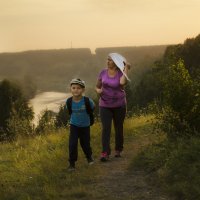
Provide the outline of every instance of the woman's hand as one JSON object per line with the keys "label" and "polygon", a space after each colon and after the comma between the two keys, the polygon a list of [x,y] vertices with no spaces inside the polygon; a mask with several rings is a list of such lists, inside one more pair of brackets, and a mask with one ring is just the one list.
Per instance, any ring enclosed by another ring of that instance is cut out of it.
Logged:
{"label": "woman's hand", "polygon": [[101,94],[102,92],[102,88],[96,88],[96,90],[97,94]]}
{"label": "woman's hand", "polygon": [[125,63],[124,71],[130,70],[131,66],[131,64],[129,63]]}
{"label": "woman's hand", "polygon": [[[123,72],[128,76],[128,71],[129,71],[131,66],[130,63],[126,63],[128,62],[124,63],[124,68]],[[120,85],[122,85],[122,86],[126,84],[127,80],[128,79],[124,76],[126,75],[122,75],[122,77],[120,79]]]}
{"label": "woman's hand", "polygon": [[99,80],[97,80],[96,87],[95,89],[98,95],[99,93],[99,96],[102,92],[102,82]]}

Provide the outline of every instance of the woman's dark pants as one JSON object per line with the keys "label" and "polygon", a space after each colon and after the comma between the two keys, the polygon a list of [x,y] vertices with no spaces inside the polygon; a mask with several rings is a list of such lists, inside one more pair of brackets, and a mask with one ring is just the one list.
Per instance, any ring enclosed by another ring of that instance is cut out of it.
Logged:
{"label": "woman's dark pants", "polygon": [[126,107],[124,106],[122,107],[114,108],[110,108],[100,107],[100,115],[102,126],[102,148],[103,146],[102,152],[106,152],[109,154],[111,153],[110,142],[111,129],[112,123],[112,119],[113,121],[115,132],[115,150],[118,151],[122,151],[123,149],[124,138],[123,135],[123,125],[126,113]]}

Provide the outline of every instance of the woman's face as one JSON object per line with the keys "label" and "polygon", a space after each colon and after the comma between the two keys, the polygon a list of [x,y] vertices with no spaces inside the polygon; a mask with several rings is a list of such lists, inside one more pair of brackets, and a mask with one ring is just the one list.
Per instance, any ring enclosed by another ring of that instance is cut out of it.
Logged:
{"label": "woman's face", "polygon": [[108,68],[113,69],[113,68],[117,68],[115,64],[111,58],[111,57],[108,56],[107,60],[107,64]]}

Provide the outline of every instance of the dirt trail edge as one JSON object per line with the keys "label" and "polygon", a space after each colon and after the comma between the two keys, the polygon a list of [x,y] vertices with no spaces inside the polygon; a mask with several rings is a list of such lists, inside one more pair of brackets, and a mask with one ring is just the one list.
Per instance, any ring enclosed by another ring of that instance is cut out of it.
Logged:
{"label": "dirt trail edge", "polygon": [[134,156],[136,156],[140,148],[137,140],[132,139],[128,141],[129,145],[127,145],[128,149],[125,150],[121,158],[116,158],[112,155],[109,162],[102,163],[98,160],[96,164],[100,165],[105,171],[105,175],[98,180],[94,185],[94,189],[101,192],[102,196],[96,199],[113,200],[152,200],[169,200],[169,198],[162,194],[160,190],[155,186],[148,184],[147,180],[148,176],[144,171],[140,170],[134,171],[136,170],[130,170],[129,167],[132,161]]}

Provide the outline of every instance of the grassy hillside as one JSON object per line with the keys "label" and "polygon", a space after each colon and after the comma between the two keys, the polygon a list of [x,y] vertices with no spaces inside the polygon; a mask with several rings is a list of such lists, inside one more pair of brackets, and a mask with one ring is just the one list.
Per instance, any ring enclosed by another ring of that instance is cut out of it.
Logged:
{"label": "grassy hillside", "polygon": [[[106,60],[108,53],[113,52],[118,52],[123,54],[132,63],[133,67],[132,74],[134,75],[141,72],[146,71],[150,67],[153,62],[162,56],[166,47],[165,44],[161,46],[128,47],[101,48],[96,49],[96,54],[91,54],[91,50],[86,48],[78,49],[71,49],[49,50],[40,50],[30,51],[15,53],[0,53],[0,80],[5,78],[21,80],[25,84],[27,84],[27,80],[36,85],[38,90],[48,91],[52,90],[65,92],[68,82],[74,77],[79,77],[86,80],[87,86],[95,84],[97,75],[102,68],[106,67]],[[26,83],[23,81],[26,80]]]}
{"label": "grassy hillside", "polygon": [[[58,132],[36,137],[32,139],[21,139],[15,142],[2,144],[0,146],[0,199],[4,200],[13,199],[17,200],[30,199],[65,199],[69,200],[82,199],[140,199],[146,199],[150,200],[163,199],[158,190],[149,186],[145,181],[146,175],[136,173],[130,168],[132,160],[142,148],[156,140],[152,133],[151,115],[150,117],[131,118],[126,120],[125,125],[125,148],[122,159],[117,160],[113,156],[108,163],[102,163],[98,160],[101,149],[100,135],[100,126],[97,122],[92,128],[92,137],[91,141],[94,157],[96,161],[94,165],[89,167],[79,146],[79,158],[77,164],[77,170],[72,173],[67,172],[68,161],[68,130],[62,130]],[[112,137],[112,148],[113,146],[113,135]]]}

